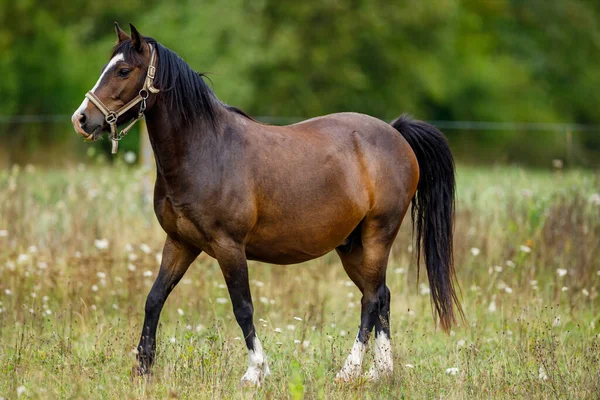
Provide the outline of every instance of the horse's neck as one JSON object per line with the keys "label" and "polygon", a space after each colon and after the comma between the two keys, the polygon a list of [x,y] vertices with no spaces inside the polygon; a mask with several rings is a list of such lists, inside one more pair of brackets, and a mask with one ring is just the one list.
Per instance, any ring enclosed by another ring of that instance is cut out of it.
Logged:
{"label": "horse's neck", "polygon": [[157,174],[169,180],[180,177],[187,170],[192,170],[188,166],[197,166],[198,162],[208,161],[216,155],[216,150],[219,145],[218,141],[219,135],[209,121],[201,121],[192,127],[178,127],[178,124],[170,119],[170,113],[161,104],[156,104],[146,116],[149,137],[153,150],[157,166]]}

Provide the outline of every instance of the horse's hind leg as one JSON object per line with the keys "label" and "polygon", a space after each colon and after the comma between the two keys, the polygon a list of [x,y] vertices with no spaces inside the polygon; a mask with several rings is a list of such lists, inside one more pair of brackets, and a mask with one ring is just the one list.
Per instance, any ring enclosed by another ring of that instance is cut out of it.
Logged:
{"label": "horse's hind leg", "polygon": [[370,378],[377,379],[383,375],[391,374],[393,367],[390,340],[389,314],[390,310],[390,292],[385,283],[385,277],[390,249],[402,219],[395,215],[396,218],[373,218],[365,220],[363,224],[361,237],[362,246],[354,249],[349,253],[345,254],[338,250],[346,271],[362,292],[363,296],[361,302],[361,322],[355,344],[344,365],[335,378],[346,382],[355,379],[360,375],[363,359],[372,329],[376,327],[375,354],[375,362],[369,374]]}

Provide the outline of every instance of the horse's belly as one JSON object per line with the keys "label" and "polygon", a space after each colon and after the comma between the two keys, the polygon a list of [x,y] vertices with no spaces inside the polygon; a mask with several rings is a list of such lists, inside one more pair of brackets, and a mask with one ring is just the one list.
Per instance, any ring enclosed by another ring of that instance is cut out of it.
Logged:
{"label": "horse's belly", "polygon": [[254,229],[246,245],[246,254],[248,259],[277,264],[294,264],[317,258],[331,251],[342,244],[359,224],[364,216],[359,210],[352,213],[339,214],[336,218],[332,218],[325,220],[312,220],[313,224],[305,223],[291,223],[284,221],[277,224],[260,225]]}

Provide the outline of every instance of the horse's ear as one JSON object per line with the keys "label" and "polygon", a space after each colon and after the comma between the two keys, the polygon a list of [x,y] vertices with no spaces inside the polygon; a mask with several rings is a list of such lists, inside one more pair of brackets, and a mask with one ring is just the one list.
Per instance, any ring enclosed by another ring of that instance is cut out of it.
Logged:
{"label": "horse's ear", "polygon": [[142,51],[144,40],[142,36],[137,30],[134,25],[130,23],[131,37],[132,44],[134,48],[138,51]]}
{"label": "horse's ear", "polygon": [[126,34],[120,27],[116,21],[114,23],[115,27],[116,35],[117,33],[118,41],[119,43],[125,40],[126,40],[130,39],[129,35]]}

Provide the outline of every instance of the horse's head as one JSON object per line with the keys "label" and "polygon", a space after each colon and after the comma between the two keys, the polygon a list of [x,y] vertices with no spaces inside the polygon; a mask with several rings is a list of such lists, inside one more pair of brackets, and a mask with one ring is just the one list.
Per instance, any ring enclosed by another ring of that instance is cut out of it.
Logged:
{"label": "horse's head", "polygon": [[118,39],[111,58],[104,67],[96,84],[86,95],[85,99],[72,116],[72,122],[76,132],[89,140],[95,140],[102,136],[103,132],[112,132],[112,136],[116,137],[116,126],[135,118],[140,118],[146,106],[146,99],[150,93],[158,91],[153,87],[154,69],[156,62],[153,48],[131,23],[131,36],[127,35],[115,21],[115,27]]}

